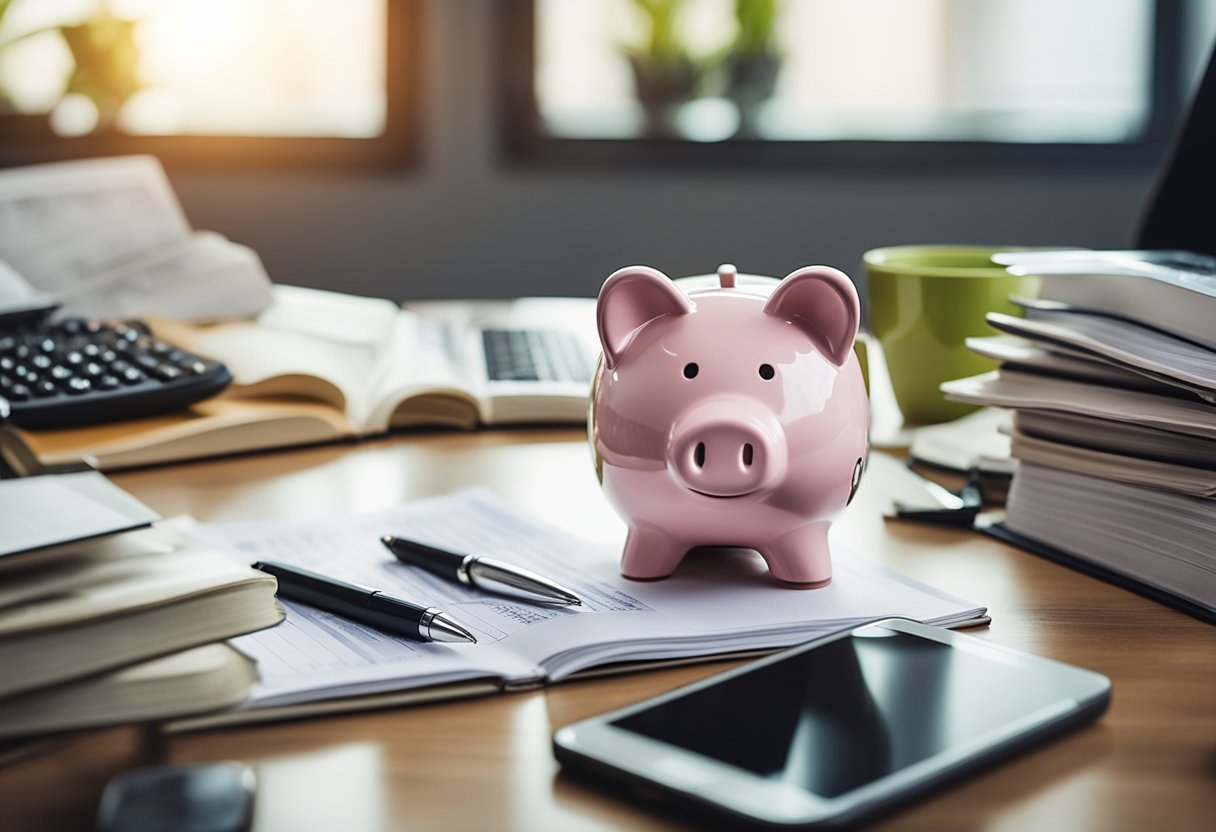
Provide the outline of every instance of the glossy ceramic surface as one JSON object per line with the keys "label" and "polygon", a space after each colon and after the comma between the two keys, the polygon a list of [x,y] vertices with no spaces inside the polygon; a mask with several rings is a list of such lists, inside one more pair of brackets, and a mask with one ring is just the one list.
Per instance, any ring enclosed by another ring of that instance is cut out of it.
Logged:
{"label": "glossy ceramic surface", "polygon": [[590,429],[604,492],[630,526],[621,566],[627,578],[654,579],[671,575],[688,550],[696,546],[733,546],[757,549],[777,579],[798,584],[821,584],[832,577],[827,532],[831,520],[851,499],[867,452],[868,404],[859,363],[852,349],[860,308],[852,283],[842,272],[826,267],[801,268],[783,280],[734,275],[733,267],[722,267],[717,278],[695,278],[675,283],[651,268],[633,267],[614,272],[601,289],[598,316],[604,355],[594,381]]}

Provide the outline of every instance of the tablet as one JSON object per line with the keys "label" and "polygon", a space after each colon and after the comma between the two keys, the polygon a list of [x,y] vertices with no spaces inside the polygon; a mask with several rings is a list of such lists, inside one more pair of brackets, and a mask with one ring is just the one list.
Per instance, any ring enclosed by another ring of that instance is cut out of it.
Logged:
{"label": "tablet", "polygon": [[559,729],[554,736],[555,754],[564,765],[642,785],[726,816],[785,827],[826,828],[867,820],[936,787],[1098,716],[1109,703],[1110,681],[1100,674],[1009,649],[982,639],[902,619],[886,619],[830,635],[643,702]]}

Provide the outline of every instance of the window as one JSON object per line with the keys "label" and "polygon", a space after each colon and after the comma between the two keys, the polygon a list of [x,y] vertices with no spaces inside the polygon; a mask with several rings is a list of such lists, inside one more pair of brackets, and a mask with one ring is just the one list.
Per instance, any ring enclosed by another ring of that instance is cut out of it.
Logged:
{"label": "window", "polygon": [[[912,150],[958,153],[961,146],[983,155],[983,146],[1008,155],[1010,147],[1127,147],[1161,142],[1178,111],[1178,4],[1131,0],[741,0],[515,0],[509,22],[510,134],[515,151],[542,155],[577,147],[666,146],[666,153],[699,153],[702,158],[721,158],[730,151],[751,158],[791,149],[804,158],[838,158],[841,150],[881,144],[896,155]],[[721,151],[689,151],[689,144],[718,145]]]}
{"label": "window", "polygon": [[274,161],[386,161],[406,157],[416,116],[412,111],[417,72],[408,57],[416,54],[417,26],[414,0],[112,0],[0,0],[0,133],[7,162],[93,153],[148,151],[175,158]]}

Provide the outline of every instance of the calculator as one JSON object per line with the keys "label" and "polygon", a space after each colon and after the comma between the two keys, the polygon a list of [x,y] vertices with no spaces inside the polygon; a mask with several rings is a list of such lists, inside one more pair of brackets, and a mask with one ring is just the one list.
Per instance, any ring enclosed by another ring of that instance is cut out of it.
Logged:
{"label": "calculator", "polygon": [[0,419],[27,429],[56,428],[87,425],[156,414],[179,409],[217,394],[232,382],[231,372],[223,364],[198,356],[155,337],[141,321],[109,321],[70,317],[54,321],[50,316],[53,307],[0,315]]}

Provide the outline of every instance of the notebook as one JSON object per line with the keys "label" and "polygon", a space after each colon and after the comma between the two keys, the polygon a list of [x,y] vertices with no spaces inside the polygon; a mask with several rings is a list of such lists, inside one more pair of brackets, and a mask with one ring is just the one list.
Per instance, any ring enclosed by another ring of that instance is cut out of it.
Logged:
{"label": "notebook", "polygon": [[[258,663],[259,681],[249,699],[230,712],[175,724],[183,729],[543,686],[581,674],[615,670],[641,662],[666,662],[787,647],[828,631],[885,616],[900,615],[948,627],[986,622],[985,609],[921,584],[838,544],[832,585],[816,590],[789,589],[773,582],[757,553],[738,549],[693,552],[672,578],[656,582],[632,582],[619,576],[619,543],[590,542],[553,529],[485,491],[475,490],[410,503],[385,513],[303,522],[194,525],[180,532],[245,564],[256,559],[278,560],[439,607],[475,633],[478,644],[427,644],[401,639],[298,604],[286,603],[288,618],[281,626],[230,641]],[[396,534],[454,550],[489,555],[536,571],[574,590],[584,601],[582,608],[552,608],[479,593],[396,562],[378,540],[383,534]]]}

